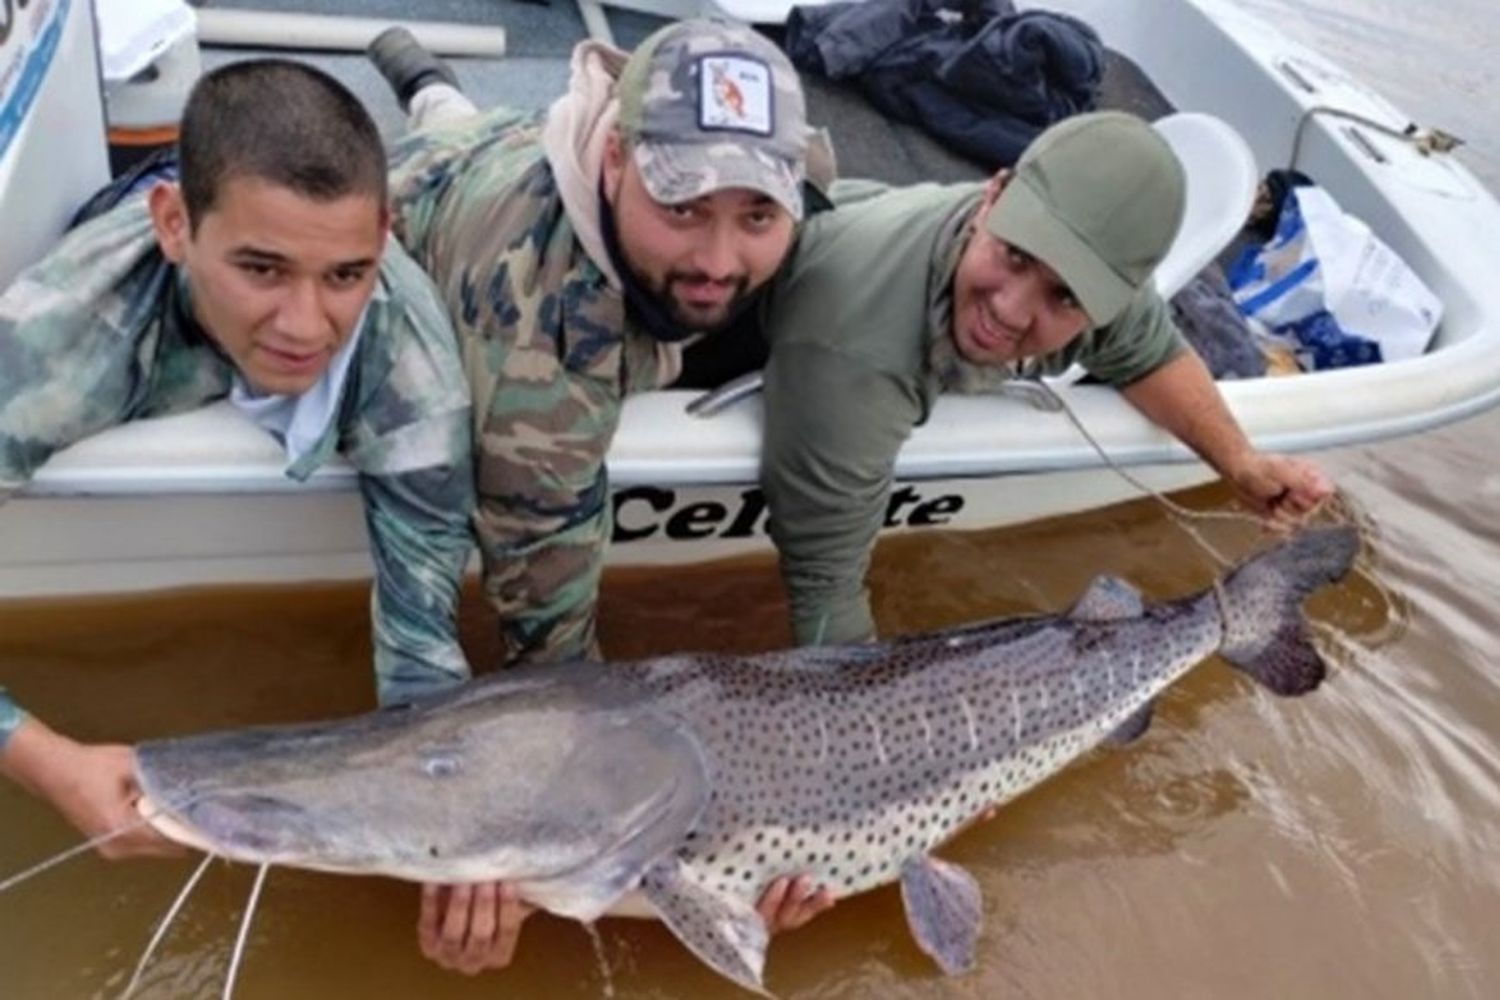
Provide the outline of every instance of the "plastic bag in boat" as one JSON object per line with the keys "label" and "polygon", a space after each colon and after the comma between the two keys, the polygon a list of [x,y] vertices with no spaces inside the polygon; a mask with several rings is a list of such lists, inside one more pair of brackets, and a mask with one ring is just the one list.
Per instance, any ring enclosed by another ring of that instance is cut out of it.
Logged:
{"label": "plastic bag in boat", "polygon": [[1318,186],[1299,186],[1287,192],[1273,238],[1263,245],[1248,248],[1229,270],[1229,282],[1239,309],[1292,348],[1305,371],[1411,358],[1424,353],[1442,316],[1442,303],[1401,258],[1358,219],[1344,212],[1328,192]]}

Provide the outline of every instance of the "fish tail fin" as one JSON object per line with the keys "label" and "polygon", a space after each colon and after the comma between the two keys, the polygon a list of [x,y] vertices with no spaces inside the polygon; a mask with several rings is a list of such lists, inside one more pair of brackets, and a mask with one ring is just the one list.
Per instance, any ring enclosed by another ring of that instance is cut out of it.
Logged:
{"label": "fish tail fin", "polygon": [[1315,689],[1327,673],[1323,660],[1307,639],[1301,611],[1302,600],[1322,586],[1340,579],[1349,571],[1360,544],[1356,530],[1347,526],[1304,531],[1285,543],[1242,564],[1223,583],[1221,593],[1225,634],[1220,653],[1231,663],[1279,695],[1299,695]]}

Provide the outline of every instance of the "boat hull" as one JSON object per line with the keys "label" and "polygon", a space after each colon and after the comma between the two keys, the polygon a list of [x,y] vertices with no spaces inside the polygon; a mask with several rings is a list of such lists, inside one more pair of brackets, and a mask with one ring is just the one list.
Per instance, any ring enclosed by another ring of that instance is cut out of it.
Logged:
{"label": "boat hull", "polygon": [[[24,495],[0,510],[0,597],[112,591],[201,584],[358,577],[369,572],[353,474],[333,465],[302,486],[284,479],[281,456],[268,440],[221,405],[202,412],[117,428],[55,456]],[[1500,230],[1500,203],[1452,156],[1422,156],[1411,145],[1346,119],[1316,117],[1306,125],[1297,163],[1385,240],[1444,301],[1444,317],[1430,352],[1412,360],[1287,377],[1225,382],[1220,387],[1233,413],[1258,448],[1302,453],[1382,440],[1441,426],[1500,404],[1500,261],[1492,236]],[[1107,44],[1137,63],[1175,107],[1217,115],[1244,136],[1261,171],[1286,165],[1300,121],[1313,107],[1332,106],[1401,127],[1409,120],[1351,75],[1223,0],[1048,0],[1045,6],[1080,16],[1096,27]],[[897,458],[897,480],[921,498],[896,510],[889,531],[975,529],[1010,524],[1107,505],[1135,495],[1063,414],[1039,412],[1020,399],[1002,397],[944,397]],[[611,561],[627,564],[683,564],[766,548],[763,514],[746,513],[757,480],[761,426],[758,400],[743,402],[708,420],[687,414],[691,392],[660,392],[630,399],[608,460],[620,526]],[[1111,458],[1158,488],[1177,488],[1210,478],[1202,463],[1104,386],[1065,385],[1058,392]]]}

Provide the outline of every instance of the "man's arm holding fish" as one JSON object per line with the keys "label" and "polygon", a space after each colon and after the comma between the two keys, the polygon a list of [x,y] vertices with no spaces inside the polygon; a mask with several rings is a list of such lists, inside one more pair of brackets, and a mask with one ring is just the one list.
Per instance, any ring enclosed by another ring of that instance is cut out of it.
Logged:
{"label": "man's arm holding fish", "polygon": [[[0,375],[0,504],[19,491],[55,452],[124,419],[135,378],[130,343],[102,325],[50,321],[46,308],[65,301],[60,283],[51,285],[40,267],[0,295],[0,353],[8,359]],[[109,858],[176,854],[180,849],[147,826],[139,825],[133,802],[140,792],[135,786],[130,748],[120,744],[83,744],[57,732],[22,709],[0,685],[0,773],[50,804],[86,837],[97,837],[134,824],[134,829],[99,846],[100,853]]]}
{"label": "man's arm holding fish", "polygon": [[141,795],[134,778],[132,749],[126,745],[80,743],[57,733],[35,718],[23,717],[0,751],[0,772],[30,793],[44,799],[85,836],[94,837],[125,831],[98,845],[99,854],[112,859],[146,856],[175,856],[185,851],[141,822],[133,803]]}
{"label": "man's arm holding fish", "polygon": [[1183,351],[1144,377],[1122,388],[1123,395],[1149,419],[1175,436],[1213,467],[1254,511],[1278,529],[1292,529],[1313,513],[1332,493],[1332,484],[1316,464],[1304,459],[1262,452],[1252,445],[1230,411],[1201,358],[1193,351]]}

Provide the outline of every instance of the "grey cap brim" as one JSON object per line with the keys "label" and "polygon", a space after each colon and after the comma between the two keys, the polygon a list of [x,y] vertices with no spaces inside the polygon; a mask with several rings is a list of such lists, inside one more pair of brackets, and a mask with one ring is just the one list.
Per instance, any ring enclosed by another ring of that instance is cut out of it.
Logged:
{"label": "grey cap brim", "polygon": [[1007,243],[1015,245],[1051,268],[1068,287],[1094,326],[1101,327],[1112,321],[1130,304],[1137,290],[1118,274],[1077,234],[1063,222],[1022,176],[1012,176],[985,219],[985,227],[990,234]]}
{"label": "grey cap brim", "polygon": [[668,143],[640,140],[635,143],[634,157],[644,186],[653,199],[662,204],[676,204],[728,189],[742,188],[759,192],[776,201],[796,220],[801,221],[804,211],[801,187],[802,175],[793,164],[767,154],[758,155],[729,143],[711,147],[700,143]]}

